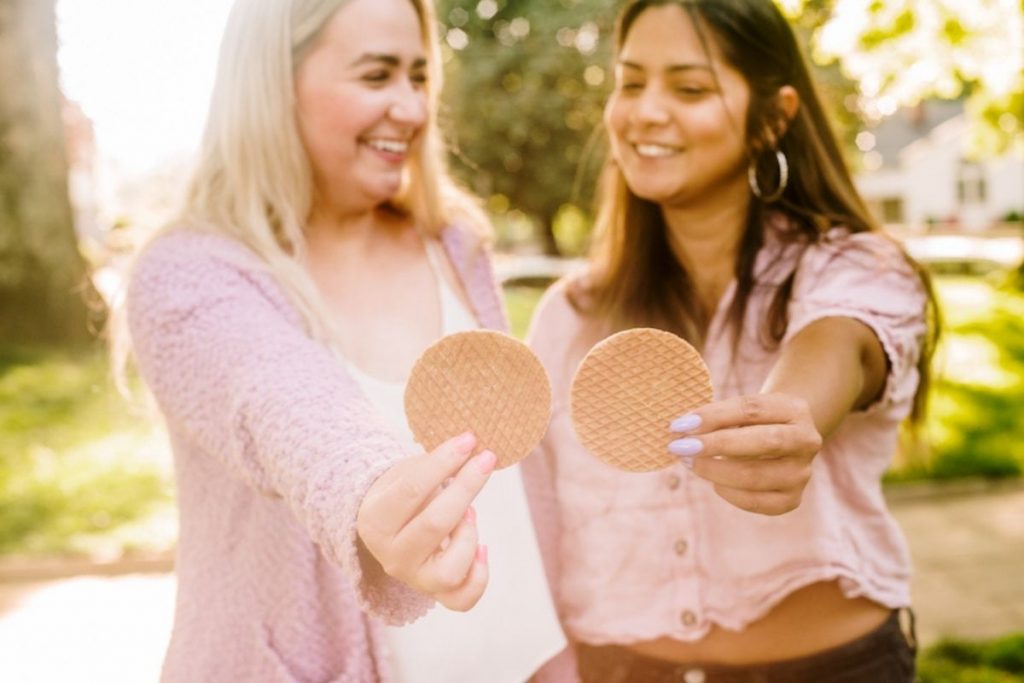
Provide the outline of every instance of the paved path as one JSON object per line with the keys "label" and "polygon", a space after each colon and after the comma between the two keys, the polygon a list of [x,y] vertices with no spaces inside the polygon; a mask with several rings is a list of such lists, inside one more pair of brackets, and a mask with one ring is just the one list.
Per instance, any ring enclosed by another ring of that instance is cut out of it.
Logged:
{"label": "paved path", "polygon": [[[24,581],[0,582],[0,681],[15,683],[53,683],[69,681],[113,683],[143,683],[157,680],[162,653],[168,638],[174,595],[173,574],[157,573],[102,577],[83,576],[38,582]],[[984,638],[1024,630],[1024,486],[1019,485],[974,494],[918,497],[902,495],[892,498],[892,508],[908,537],[916,567],[913,589],[921,641],[927,645],[943,634]]]}
{"label": "paved path", "polygon": [[915,572],[912,587],[919,639],[927,645],[943,635],[971,638],[987,638],[1014,632],[1024,632],[1024,487],[1016,485],[981,494],[950,496],[941,499],[893,500],[890,505],[910,543]]}
{"label": "paved path", "polygon": [[168,640],[174,597],[174,580],[171,574],[157,575],[130,575],[114,577],[77,577],[40,583],[20,583],[0,584],[0,680],[9,683],[145,683],[158,680],[160,662]]}

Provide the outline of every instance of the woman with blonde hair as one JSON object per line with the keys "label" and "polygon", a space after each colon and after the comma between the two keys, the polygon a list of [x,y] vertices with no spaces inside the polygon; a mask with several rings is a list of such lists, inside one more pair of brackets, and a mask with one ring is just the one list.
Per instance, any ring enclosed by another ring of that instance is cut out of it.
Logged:
{"label": "woman with blonde hair", "polygon": [[[432,9],[424,0],[237,0],[228,20],[204,141],[180,216],[154,238],[136,259],[125,306],[136,362],[165,416],[173,447],[180,513],[176,618],[163,672],[164,681],[226,681],[525,680],[564,645],[547,590],[517,470],[492,474],[496,456],[487,450],[471,458],[476,438],[467,432],[426,454],[412,442],[401,406],[403,383],[419,354],[441,335],[480,326],[503,329],[506,321],[486,249],[487,220],[448,179],[434,119],[439,67]],[[495,621],[504,618],[513,604],[523,627],[505,641],[493,640]],[[395,628],[421,617],[435,601],[444,606],[426,617],[433,631]],[[496,544],[488,559],[487,538]]]}
{"label": "woman with blonde hair", "polygon": [[[896,446],[901,421],[920,413],[935,329],[927,277],[894,241],[881,234],[856,191],[792,30],[772,0],[629,0],[621,11],[616,34],[615,86],[603,116],[610,146],[593,253],[586,273],[551,288],[535,314],[529,341],[552,376],[555,411],[543,448],[526,462],[556,597],[568,636],[576,642],[580,673],[586,683],[908,682],[914,679],[914,643],[909,608],[910,568],[906,544],[883,499],[880,483]],[[613,332],[631,327],[655,327],[677,333],[699,349],[710,371],[715,401],[664,425],[665,450],[679,459],[663,472],[623,473],[594,458],[575,437],[568,409],[572,373],[592,345]]]}

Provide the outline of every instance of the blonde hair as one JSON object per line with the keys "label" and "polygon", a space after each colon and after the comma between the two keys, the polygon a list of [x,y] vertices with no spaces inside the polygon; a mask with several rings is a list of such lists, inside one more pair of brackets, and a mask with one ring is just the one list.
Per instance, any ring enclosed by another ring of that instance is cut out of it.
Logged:
{"label": "blonde hair", "polygon": [[[304,319],[309,335],[333,347],[331,327],[315,286],[303,265],[305,246],[304,225],[313,205],[313,172],[296,123],[294,75],[332,17],[348,0],[235,0],[224,33],[209,112],[197,162],[186,189],[183,205],[176,218],[154,234],[151,239],[175,230],[198,230],[227,235],[252,249],[283,288]],[[489,221],[474,199],[455,185],[447,170],[446,151],[436,123],[437,101],[442,82],[440,52],[430,0],[410,0],[418,15],[429,69],[427,87],[429,119],[421,134],[421,143],[412,156],[401,192],[390,207],[410,216],[427,235],[436,236],[448,225],[456,221],[475,232],[481,244],[489,238]],[[114,349],[116,368],[128,353]]]}

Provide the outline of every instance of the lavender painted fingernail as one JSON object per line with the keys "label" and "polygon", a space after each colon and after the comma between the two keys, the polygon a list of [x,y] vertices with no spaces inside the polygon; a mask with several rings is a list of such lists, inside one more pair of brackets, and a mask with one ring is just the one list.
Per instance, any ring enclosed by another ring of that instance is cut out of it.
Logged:
{"label": "lavender painted fingernail", "polygon": [[685,438],[670,442],[668,448],[669,452],[682,457],[691,457],[700,453],[703,449],[703,444],[701,440],[694,438]]}
{"label": "lavender painted fingernail", "polygon": [[685,432],[692,431],[700,427],[702,423],[702,419],[699,415],[692,413],[688,413],[674,420],[670,426],[670,430],[674,432]]}

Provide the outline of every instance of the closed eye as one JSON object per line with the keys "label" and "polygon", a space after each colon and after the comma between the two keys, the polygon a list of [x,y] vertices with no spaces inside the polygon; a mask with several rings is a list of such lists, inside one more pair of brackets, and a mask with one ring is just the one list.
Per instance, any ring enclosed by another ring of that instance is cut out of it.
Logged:
{"label": "closed eye", "polygon": [[362,80],[373,83],[382,83],[387,81],[390,77],[390,72],[383,70],[376,70],[367,73],[362,76]]}

